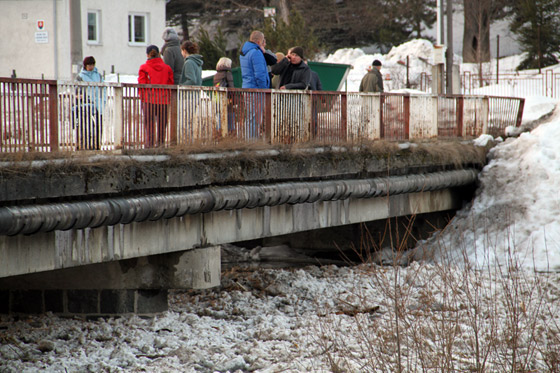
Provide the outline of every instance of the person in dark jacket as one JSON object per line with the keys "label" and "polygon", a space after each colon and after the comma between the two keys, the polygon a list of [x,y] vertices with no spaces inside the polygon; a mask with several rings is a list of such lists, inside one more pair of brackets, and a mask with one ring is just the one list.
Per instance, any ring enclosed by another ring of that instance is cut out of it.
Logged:
{"label": "person in dark jacket", "polygon": [[162,57],[165,63],[170,66],[173,71],[174,79],[174,84],[179,84],[180,79],[184,61],[184,59],[181,53],[181,48],[179,38],[176,32],[173,28],[168,28],[163,32],[162,38],[165,42],[161,50]]}
{"label": "person in dark jacket", "polygon": [[[233,76],[231,70],[232,59],[225,57],[221,57],[217,63],[216,68],[217,72],[213,78],[213,82],[215,87],[224,88],[234,88]],[[230,133],[234,130],[235,116],[233,104],[234,94],[228,92],[227,114],[228,130]],[[221,117],[221,111],[217,114]],[[219,123],[221,123],[221,119],[220,117]]]}
{"label": "person in dark jacket", "polygon": [[[165,143],[165,135],[167,123],[168,107],[170,96],[168,90],[161,88],[140,88],[139,92],[142,103],[142,108],[144,119],[144,125],[145,143],[146,147],[161,146]],[[158,47],[154,45],[149,45],[146,50],[147,58],[147,62],[140,66],[138,77],[138,84],[158,84],[173,85],[173,70],[161,59]]]}
{"label": "person in dark jacket", "polygon": [[368,71],[364,77],[363,77],[359,87],[359,92],[376,92],[381,93],[384,91],[383,84],[383,79],[380,70],[382,65],[380,61],[376,59],[373,61],[372,66]]}
{"label": "person in dark jacket", "polygon": [[199,52],[199,48],[196,42],[186,40],[181,46],[181,52],[184,58],[184,62],[181,75],[179,84],[184,85],[202,86],[202,71],[203,59]]}
{"label": "person in dark jacket", "polygon": [[271,68],[271,72],[276,75],[280,75],[280,89],[299,89],[301,90],[308,89],[311,83],[311,71],[307,64],[303,61],[304,57],[303,47],[293,47],[288,52],[286,57]]}
{"label": "person in dark jacket", "polygon": [[232,60],[226,57],[221,57],[217,63],[216,68],[217,73],[213,76],[213,83],[215,87],[234,88],[233,76],[231,70]]}

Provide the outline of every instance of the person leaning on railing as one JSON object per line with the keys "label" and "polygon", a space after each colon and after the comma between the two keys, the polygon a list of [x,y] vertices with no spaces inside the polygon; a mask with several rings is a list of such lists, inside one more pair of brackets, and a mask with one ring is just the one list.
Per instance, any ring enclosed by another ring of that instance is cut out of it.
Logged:
{"label": "person leaning on railing", "polygon": [[311,71],[308,65],[304,61],[304,53],[302,47],[293,47],[288,52],[285,58],[273,66],[272,66],[271,70],[274,75],[280,75],[279,89],[299,89],[304,90],[309,88],[311,83]]}
{"label": "person leaning on railing", "polygon": [[[142,108],[144,120],[144,127],[145,143],[146,147],[160,146],[164,145],[165,141],[166,129],[168,117],[168,106],[170,98],[169,91],[163,88],[140,88],[139,92],[142,103]],[[146,50],[147,58],[147,62],[140,66],[138,77],[138,84],[156,84],[173,85],[174,81],[172,69],[161,59],[158,47],[154,45],[149,45]]]}

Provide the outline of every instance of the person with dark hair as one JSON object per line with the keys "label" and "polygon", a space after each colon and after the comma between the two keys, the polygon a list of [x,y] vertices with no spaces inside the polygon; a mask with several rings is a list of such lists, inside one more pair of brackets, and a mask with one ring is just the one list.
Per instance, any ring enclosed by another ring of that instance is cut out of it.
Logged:
{"label": "person with dark hair", "polygon": [[[77,131],[76,144],[77,149],[90,149],[99,150],[101,146],[102,128],[102,113],[104,108],[105,92],[102,87],[93,87],[81,87],[77,90],[76,95],[75,104],[73,108],[72,122]],[[94,56],[86,56],[83,61],[83,66],[76,78],[77,82],[96,83],[103,83],[103,78],[95,66],[96,62]]]}
{"label": "person with dark hair", "polygon": [[304,61],[304,53],[302,47],[293,47],[288,52],[285,58],[271,68],[271,72],[276,75],[280,75],[279,89],[309,89],[311,82],[311,71],[308,65]]}
{"label": "person with dark hair", "polygon": [[199,54],[199,49],[198,45],[194,42],[186,40],[182,43],[181,48],[181,52],[184,58],[183,66],[179,84],[183,85],[187,85],[202,86],[202,73],[203,57]]}
{"label": "person with dark hair", "polygon": [[[168,90],[163,88],[140,88],[139,92],[142,103],[142,107],[144,122],[145,145],[148,147],[161,146],[165,144],[166,129],[168,117],[168,106],[170,98]],[[173,85],[173,70],[161,59],[158,47],[154,45],[149,45],[146,50],[147,58],[147,62],[140,66],[138,77],[138,83],[141,84]]]}
{"label": "person with dark hair", "polygon": [[174,84],[179,84],[180,79],[184,61],[182,56],[179,38],[176,32],[173,28],[168,28],[163,32],[162,38],[165,42],[161,50],[161,52],[164,62],[172,68],[174,76]]}
{"label": "person with dark hair", "polygon": [[376,59],[372,62],[372,66],[368,70],[365,76],[363,77],[359,87],[359,92],[376,92],[381,93],[384,91],[383,84],[383,80],[382,76],[380,72],[382,66],[382,62]]}

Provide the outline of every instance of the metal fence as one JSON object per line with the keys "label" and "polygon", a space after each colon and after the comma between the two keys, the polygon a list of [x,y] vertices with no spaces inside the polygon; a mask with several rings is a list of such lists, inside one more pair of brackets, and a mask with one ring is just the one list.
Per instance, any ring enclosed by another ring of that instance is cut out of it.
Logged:
{"label": "metal fence", "polygon": [[507,126],[520,126],[524,100],[520,98],[489,96],[452,96],[300,91],[232,89],[201,87],[107,83],[98,84],[0,78],[0,152],[48,152],[57,151],[139,149],[176,146],[210,146],[224,140],[243,142],[263,141],[273,144],[290,144],[308,142],[335,143],[382,139],[399,141],[430,138],[475,137],[485,133],[501,136]]}
{"label": "metal fence", "polygon": [[[480,74],[467,71],[463,72],[460,77],[461,85],[461,93],[467,95],[487,95],[509,97],[517,97],[540,96],[554,98],[560,98],[560,73],[550,70],[546,70],[541,73],[533,73],[523,72],[515,73],[485,74]],[[416,88],[421,91],[431,93],[432,91],[432,76],[424,72],[420,74],[418,83]]]}

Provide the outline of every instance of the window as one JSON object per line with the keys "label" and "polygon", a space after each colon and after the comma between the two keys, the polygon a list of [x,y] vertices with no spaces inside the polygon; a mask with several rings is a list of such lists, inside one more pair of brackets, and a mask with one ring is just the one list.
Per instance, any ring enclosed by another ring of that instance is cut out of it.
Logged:
{"label": "window", "polygon": [[129,14],[128,19],[128,28],[129,32],[128,37],[129,43],[134,44],[147,44],[147,14]]}
{"label": "window", "polygon": [[88,43],[95,44],[100,44],[100,10],[89,10],[87,14],[87,39]]}

